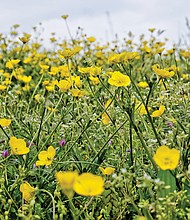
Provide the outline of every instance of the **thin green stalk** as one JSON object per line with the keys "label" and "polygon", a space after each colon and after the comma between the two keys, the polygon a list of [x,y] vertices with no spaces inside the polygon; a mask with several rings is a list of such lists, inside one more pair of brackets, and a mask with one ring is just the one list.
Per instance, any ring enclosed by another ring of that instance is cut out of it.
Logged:
{"label": "thin green stalk", "polygon": [[39,153],[44,147],[48,142],[51,137],[54,133],[55,131],[62,122],[62,120],[60,120],[54,128],[46,140],[43,144],[38,151],[36,155],[33,156],[33,158],[28,165],[28,168],[30,168],[30,165],[33,164],[37,157]]}
{"label": "thin green stalk", "polygon": [[88,207],[92,202],[94,198],[95,197],[91,197],[88,203],[86,204],[85,205],[83,209],[80,213],[79,216],[81,216],[81,215]]}
{"label": "thin green stalk", "polygon": [[13,199],[10,194],[6,188],[5,186],[4,188],[5,192],[11,200],[15,206],[18,211],[18,207],[16,203]]}
{"label": "thin green stalk", "polygon": [[67,155],[72,149],[77,142],[80,138],[85,132],[89,127],[89,126],[91,122],[92,121],[89,121],[86,126],[79,135],[73,143],[69,148],[59,160],[56,164],[52,169],[52,171],[55,170],[55,169],[59,163],[59,162],[64,160],[64,159]]}
{"label": "thin green stalk", "polygon": [[37,134],[37,138],[36,145],[38,149],[39,144],[40,132],[41,134],[43,120],[44,118],[46,108],[44,107],[42,114],[41,121],[40,122],[40,126]]}
{"label": "thin green stalk", "polygon": [[129,131],[130,145],[130,158],[131,166],[132,168],[134,163],[133,160],[133,142],[132,129],[132,123],[130,123],[129,126]]}
{"label": "thin green stalk", "polygon": [[34,97],[34,95],[35,95],[38,88],[42,81],[44,75],[43,73],[39,81],[34,90],[29,102],[28,107],[26,112],[28,113],[28,112],[30,108],[31,103]]}
{"label": "thin green stalk", "polygon": [[[140,98],[142,102],[145,107],[147,113],[148,119],[152,127],[154,134],[159,145],[161,146],[161,142],[159,138],[158,134],[153,123],[153,121],[151,117],[149,112],[148,107],[145,102],[141,94],[141,93],[135,83],[133,79],[132,78],[131,76],[130,80],[131,78],[131,82]],[[124,68],[125,72],[127,72],[124,66],[123,64],[123,70]],[[131,73],[131,69],[130,67],[130,71]]]}
{"label": "thin green stalk", "polygon": [[43,126],[45,124],[52,115],[54,112],[58,107],[63,97],[63,93],[62,93],[54,109],[55,110],[51,112],[47,117],[47,118],[44,119]]}
{"label": "thin green stalk", "polygon": [[[112,103],[115,99],[116,95],[116,92],[114,96],[113,95],[111,92],[111,96],[113,97],[112,100],[106,108],[104,106],[97,97],[97,99],[96,99],[98,103],[101,107],[102,108],[105,110],[101,113],[102,115],[105,111],[108,116],[113,125],[115,125],[114,121],[113,120],[107,112],[107,110]],[[95,95],[94,91],[93,91],[91,86],[89,82],[89,79],[87,79],[88,84],[91,91],[95,99]],[[99,79],[102,85],[109,91],[105,86],[101,80]]]}
{"label": "thin green stalk", "polygon": [[148,107],[145,102],[139,90],[133,80],[131,78],[131,81],[133,85],[134,86],[136,91],[141,99],[142,102],[145,107],[147,113],[148,119],[152,127],[154,134],[159,145],[161,146],[161,142],[159,138],[158,134],[156,130],[152,119],[149,112]]}
{"label": "thin green stalk", "polygon": [[73,203],[72,199],[69,199],[69,206],[70,206],[73,219],[74,220],[78,220],[79,218],[78,214],[76,213],[76,209]]}
{"label": "thin green stalk", "polygon": [[148,155],[149,160],[150,160],[153,166],[156,171],[158,170],[154,160],[153,160],[152,156],[149,151],[143,138],[141,133],[140,132],[138,128],[135,124],[133,120],[130,115],[129,113],[129,115],[130,121],[136,133],[139,138],[144,149],[145,150],[147,155]]}
{"label": "thin green stalk", "polygon": [[39,191],[46,193],[51,197],[52,201],[53,208],[52,206],[53,210],[53,220],[55,220],[56,219],[55,214],[55,201],[53,195],[48,191],[44,189],[39,189]]}
{"label": "thin green stalk", "polygon": [[8,139],[9,140],[10,139],[8,135],[2,126],[0,124],[0,127],[3,132]]}
{"label": "thin green stalk", "polygon": [[[91,162],[92,164],[104,149],[108,143],[115,135],[126,123],[127,121],[128,123],[128,119],[124,121],[120,127],[115,130],[115,131],[108,139],[104,144],[97,154],[95,155]],[[85,169],[88,171],[91,165],[90,165]]]}

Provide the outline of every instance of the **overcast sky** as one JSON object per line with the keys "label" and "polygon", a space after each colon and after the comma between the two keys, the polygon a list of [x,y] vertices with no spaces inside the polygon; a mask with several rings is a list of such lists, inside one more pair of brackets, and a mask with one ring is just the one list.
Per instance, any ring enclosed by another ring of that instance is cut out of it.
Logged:
{"label": "overcast sky", "polygon": [[69,15],[68,22],[72,35],[75,36],[78,27],[83,28],[85,33],[89,36],[94,36],[101,40],[111,40],[116,33],[122,40],[130,30],[136,36],[148,33],[148,28],[156,27],[156,29],[165,30],[164,34],[162,36],[170,39],[170,42],[177,42],[180,37],[188,31],[185,24],[185,17],[190,18],[190,0],[1,0],[0,9],[0,33],[8,33],[12,24],[20,24],[21,26],[20,31],[29,33],[32,31],[32,27],[37,26],[41,22],[44,29],[43,36],[47,40],[51,32],[55,32],[57,37],[68,37],[66,26],[61,16],[67,14]]}

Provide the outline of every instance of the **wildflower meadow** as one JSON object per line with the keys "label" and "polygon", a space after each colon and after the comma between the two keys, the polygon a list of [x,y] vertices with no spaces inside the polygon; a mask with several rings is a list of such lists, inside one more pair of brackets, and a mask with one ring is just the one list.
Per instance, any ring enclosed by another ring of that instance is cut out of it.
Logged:
{"label": "wildflower meadow", "polygon": [[[131,32],[123,39],[105,43],[97,41],[96,36],[88,36],[80,29],[76,36],[66,40],[57,39],[53,32],[50,41],[52,46],[48,49],[44,46],[37,29],[34,29],[34,35],[19,32],[19,25],[12,25],[9,35],[0,34],[0,187],[0,220],[16,219],[35,220],[39,219],[54,220],[117,220],[122,219],[133,220],[179,220],[190,219],[190,57],[190,47],[186,45],[179,45],[167,46],[169,39],[159,41],[160,31],[150,27],[148,37],[141,35],[136,42]],[[68,16],[64,15],[63,22],[68,20]]]}

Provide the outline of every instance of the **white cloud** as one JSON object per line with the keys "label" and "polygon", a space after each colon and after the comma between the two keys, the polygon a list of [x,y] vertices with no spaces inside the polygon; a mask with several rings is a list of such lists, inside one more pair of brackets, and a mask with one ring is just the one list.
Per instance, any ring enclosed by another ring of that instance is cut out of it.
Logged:
{"label": "white cloud", "polygon": [[[0,17],[1,22],[0,27],[1,32],[8,32],[10,26],[16,23],[21,24],[21,31],[30,32],[33,26],[36,26],[41,21],[45,30],[43,35],[46,39],[50,32],[56,32],[58,37],[67,37],[68,35],[64,22],[60,17],[64,14],[69,14],[68,22],[74,37],[78,26],[84,28],[84,33],[91,35],[104,40],[111,39],[112,31],[118,34],[121,38],[131,31],[136,35],[147,33],[147,29],[151,27],[155,27],[158,29],[166,30],[164,36],[176,41],[183,32],[184,34],[185,26],[185,17],[188,16],[190,5],[190,1],[184,0],[177,1],[169,0],[123,0],[56,0],[35,0],[31,1],[21,0],[13,1],[15,0],[9,0],[1,2]],[[109,11],[110,17],[106,16],[106,11]]]}

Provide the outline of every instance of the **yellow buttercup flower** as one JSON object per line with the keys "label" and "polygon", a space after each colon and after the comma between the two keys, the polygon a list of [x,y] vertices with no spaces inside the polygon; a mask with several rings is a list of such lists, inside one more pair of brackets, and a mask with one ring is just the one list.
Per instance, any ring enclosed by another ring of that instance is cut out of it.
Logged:
{"label": "yellow buttercup flower", "polygon": [[86,93],[84,90],[74,89],[74,88],[70,90],[73,97],[83,97]]}
{"label": "yellow buttercup flower", "polygon": [[39,65],[42,70],[48,70],[49,68],[49,66],[40,62]]}
{"label": "yellow buttercup flower", "polygon": [[68,15],[62,15],[61,18],[63,18],[65,20],[70,16]]}
{"label": "yellow buttercup flower", "polygon": [[25,182],[21,184],[20,187],[20,191],[22,194],[22,198],[28,202],[29,201],[34,197],[36,189],[29,184],[28,182]]}
{"label": "yellow buttercup flower", "polygon": [[169,70],[168,68],[166,69],[160,69],[160,66],[157,64],[156,64],[152,66],[153,71],[159,76],[163,78],[167,78],[171,77],[175,74],[173,70]]}
{"label": "yellow buttercup flower", "polygon": [[158,108],[160,109],[155,111],[150,115],[153,117],[157,117],[161,116],[164,112],[165,110],[165,106],[162,105]]}
{"label": "yellow buttercup flower", "polygon": [[119,87],[125,86],[129,86],[131,81],[129,77],[130,76],[125,75],[118,71],[113,71],[115,72],[110,72],[111,76],[112,77],[108,79],[108,83],[111,85],[113,85]]}
{"label": "yellow buttercup flower", "polygon": [[104,175],[112,175],[114,173],[115,169],[115,168],[110,167],[106,167],[105,170],[103,167],[99,167],[99,168]]}
{"label": "yellow buttercup flower", "polygon": [[99,79],[97,78],[99,77],[95,77],[91,76],[89,78],[94,86],[95,85],[96,85],[100,83]]}
{"label": "yellow buttercup flower", "polygon": [[19,40],[24,44],[26,44],[30,39],[31,35],[29,34],[24,34],[24,36],[23,37],[19,37]]}
{"label": "yellow buttercup flower", "polygon": [[[146,109],[143,103],[142,105],[141,103],[140,108],[138,105],[137,107],[139,111],[140,115],[146,115],[147,113]],[[148,111],[150,111],[150,109],[152,108],[148,107]]]}
{"label": "yellow buttercup flower", "polygon": [[108,123],[109,125],[110,119],[110,118],[106,112],[105,111],[102,115],[102,120],[103,124],[107,125]]}
{"label": "yellow buttercup flower", "polygon": [[180,55],[187,59],[188,58],[190,57],[190,51],[186,51],[182,50],[180,51]]}
{"label": "yellow buttercup flower", "polygon": [[134,219],[137,220],[147,220],[147,218],[143,216],[138,216]]}
{"label": "yellow buttercup flower", "polygon": [[152,33],[157,29],[154,28],[149,28],[148,30]]}
{"label": "yellow buttercup flower", "polygon": [[27,64],[31,62],[32,60],[32,58],[30,57],[26,57],[23,61],[23,63]]}
{"label": "yellow buttercup flower", "polygon": [[138,87],[143,88],[147,88],[149,86],[147,82],[143,81],[142,81],[138,83]]}
{"label": "yellow buttercup flower", "polygon": [[96,196],[102,194],[104,190],[104,181],[102,177],[89,173],[84,173],[82,174],[76,178],[76,179],[73,186],[75,192],[80,195],[85,196]]}
{"label": "yellow buttercup flower", "polygon": [[119,54],[115,54],[115,53],[110,55],[108,58],[108,62],[111,63],[116,63],[127,62],[132,59],[140,59],[140,54],[137,52],[131,52],[125,51]]}
{"label": "yellow buttercup flower", "polygon": [[80,73],[86,74],[90,74],[91,68],[93,67],[79,67],[78,70]]}
{"label": "yellow buttercup flower", "polygon": [[16,155],[22,155],[26,154],[31,150],[27,147],[26,146],[26,142],[22,139],[17,139],[16,137],[12,136],[10,139],[9,144],[11,148],[11,154]]}
{"label": "yellow buttercup flower", "polygon": [[59,72],[59,68],[55,66],[53,66],[50,68],[50,72],[47,72],[51,75],[55,75]]}
{"label": "yellow buttercup flower", "polygon": [[30,76],[22,75],[24,76],[20,75],[16,78],[19,80],[23,81],[24,83],[28,83],[32,80],[32,76]]}
{"label": "yellow buttercup flower", "polygon": [[92,67],[86,67],[82,68],[84,67],[79,67],[78,70],[80,73],[86,74],[90,74],[90,75],[95,77],[96,76],[100,75],[102,71],[102,67],[94,66],[90,66]]}
{"label": "yellow buttercup flower", "polygon": [[71,58],[82,50],[82,48],[83,47],[77,46],[76,47],[72,49],[70,48],[66,48],[62,51],[58,51],[60,55],[60,58],[65,58],[66,59]]}
{"label": "yellow buttercup flower", "polygon": [[11,60],[7,62],[6,63],[6,67],[10,69],[13,69],[15,65],[16,65],[21,61],[18,59],[13,60],[15,59]]}
{"label": "yellow buttercup flower", "polygon": [[2,91],[6,89],[7,87],[4,85],[0,85],[0,91]]}
{"label": "yellow buttercup flower", "polygon": [[64,194],[69,198],[72,198],[74,194],[73,187],[75,181],[78,176],[78,173],[75,171],[71,172],[73,171],[69,171],[61,172],[61,171],[56,173],[56,177],[57,181],[61,187],[61,190],[62,188]]}
{"label": "yellow buttercup flower", "polygon": [[105,104],[105,108],[107,108],[111,105],[112,101],[112,99],[108,99],[106,103]]}
{"label": "yellow buttercup flower", "polygon": [[34,97],[34,98],[38,103],[40,100],[41,95],[40,94],[36,94]]}
{"label": "yellow buttercup flower", "polygon": [[76,177],[78,177],[78,173],[75,171],[67,171],[63,172],[61,171],[56,173],[56,178],[62,189],[67,189],[65,190],[72,189],[73,189],[73,185],[75,181]]}
{"label": "yellow buttercup flower", "polygon": [[10,125],[11,123],[11,119],[2,118],[1,120],[0,118],[0,124],[2,127],[6,127]]}
{"label": "yellow buttercup flower", "polygon": [[57,85],[62,92],[66,92],[67,90],[71,88],[72,84],[72,82],[67,80],[60,80]]}
{"label": "yellow buttercup flower", "polygon": [[89,72],[91,76],[97,76],[101,74],[102,70],[102,68],[97,66],[93,67],[90,67]]}
{"label": "yellow buttercup flower", "polygon": [[41,151],[38,155],[38,159],[40,160],[36,161],[36,166],[47,166],[51,165],[51,164],[53,161],[54,157],[56,153],[56,151],[54,147],[53,146],[49,146],[47,150],[48,151]]}
{"label": "yellow buttercup flower", "polygon": [[[110,118],[106,112],[105,111],[102,115],[102,121],[105,125],[109,124],[110,120]],[[105,103],[105,107],[106,109],[111,105],[112,99],[110,99]]]}
{"label": "yellow buttercup flower", "polygon": [[164,145],[162,146],[161,146],[157,149],[156,153],[153,158],[158,166],[163,170],[174,170],[178,165],[180,157],[180,151],[176,149],[171,149]]}
{"label": "yellow buttercup flower", "polygon": [[50,91],[50,92],[54,91],[54,85],[52,84],[48,84],[50,85],[45,86],[46,90]]}
{"label": "yellow buttercup flower", "polygon": [[92,43],[96,41],[96,38],[92,36],[90,37],[88,37],[87,40],[88,42]]}
{"label": "yellow buttercup flower", "polygon": [[71,79],[74,83],[75,86],[79,87],[83,84],[82,83],[80,79],[80,76],[72,76]]}
{"label": "yellow buttercup flower", "polygon": [[69,77],[70,75],[69,67],[65,65],[61,65],[63,66],[59,66],[58,68],[61,75],[61,77]]}

